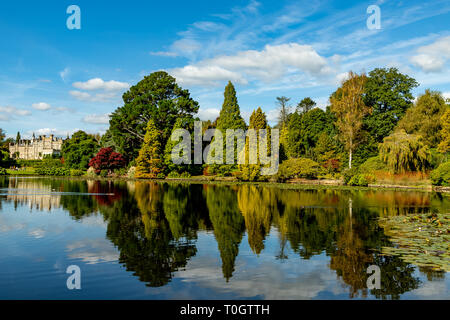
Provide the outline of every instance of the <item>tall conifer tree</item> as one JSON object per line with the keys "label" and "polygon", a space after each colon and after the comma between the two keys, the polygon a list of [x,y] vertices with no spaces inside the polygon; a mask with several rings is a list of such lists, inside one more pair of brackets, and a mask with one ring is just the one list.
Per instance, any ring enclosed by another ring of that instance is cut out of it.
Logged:
{"label": "tall conifer tree", "polygon": [[136,161],[136,167],[135,178],[156,178],[161,171],[162,166],[161,155],[161,145],[160,138],[161,134],[156,127],[152,118],[148,122],[145,135],[144,140],[142,147],[139,152],[139,155]]}

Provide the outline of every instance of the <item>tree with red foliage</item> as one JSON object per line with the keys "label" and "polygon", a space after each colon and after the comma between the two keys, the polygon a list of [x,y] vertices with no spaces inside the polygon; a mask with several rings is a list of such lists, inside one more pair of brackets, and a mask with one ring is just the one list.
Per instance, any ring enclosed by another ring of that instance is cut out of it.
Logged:
{"label": "tree with red foliage", "polygon": [[126,164],[126,160],[120,153],[114,152],[112,148],[108,147],[109,148],[104,148],[100,149],[96,156],[89,161],[89,166],[94,168],[98,175],[102,170],[108,170],[108,173],[111,173],[115,169],[123,168]]}

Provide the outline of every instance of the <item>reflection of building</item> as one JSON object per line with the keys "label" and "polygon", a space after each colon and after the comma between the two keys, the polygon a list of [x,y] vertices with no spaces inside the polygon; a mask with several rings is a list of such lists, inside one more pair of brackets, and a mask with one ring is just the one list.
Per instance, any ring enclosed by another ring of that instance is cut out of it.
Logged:
{"label": "reflection of building", "polygon": [[56,138],[52,135],[49,137],[43,136],[39,136],[38,140],[34,137],[30,140],[22,140],[17,143],[11,143],[9,146],[10,157],[17,159],[34,160],[43,159],[44,156],[53,155],[59,155],[61,151],[63,140],[62,138]]}
{"label": "reflection of building", "polygon": [[57,194],[51,194],[52,191],[50,186],[40,183],[36,181],[24,179],[23,180],[9,179],[9,189],[7,197],[7,201],[15,202],[13,203],[18,204],[27,204],[31,209],[44,210],[49,211],[53,208],[59,208],[61,200],[61,195]]}

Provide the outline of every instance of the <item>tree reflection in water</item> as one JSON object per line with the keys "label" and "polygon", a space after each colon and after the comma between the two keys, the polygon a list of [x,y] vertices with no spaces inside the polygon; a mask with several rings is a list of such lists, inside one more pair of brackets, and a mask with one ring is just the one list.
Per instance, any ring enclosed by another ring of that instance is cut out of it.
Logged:
{"label": "tree reflection in water", "polygon": [[[97,181],[45,179],[35,179],[33,183],[48,186],[53,190],[68,192],[91,193],[95,195],[68,196],[61,195],[60,204],[76,220],[95,214],[101,214],[107,225],[106,237],[116,246],[120,253],[119,261],[130,271],[149,286],[163,286],[170,282],[176,271],[185,268],[188,262],[197,252],[196,244],[198,232],[213,231],[220,254],[223,276],[228,283],[235,272],[235,263],[243,237],[246,232],[249,245],[254,254],[259,255],[265,250],[265,238],[276,229],[279,238],[280,248],[273,260],[284,260],[296,255],[306,260],[323,253],[329,257],[329,267],[348,291],[350,297],[366,297],[369,293],[366,287],[368,265],[378,265],[381,269],[381,289],[369,291],[379,299],[397,299],[404,293],[420,287],[420,280],[413,275],[416,270],[426,275],[429,280],[443,278],[444,274],[405,263],[398,257],[384,256],[380,254],[382,246],[393,246],[378,224],[378,217],[429,211],[431,206],[435,211],[450,207],[449,200],[438,194],[421,192],[361,191],[328,189],[324,190],[298,190],[250,185],[229,186],[206,184],[157,183],[146,181]],[[12,180],[0,178],[2,188],[11,187]],[[6,201],[2,195],[0,202]]]}

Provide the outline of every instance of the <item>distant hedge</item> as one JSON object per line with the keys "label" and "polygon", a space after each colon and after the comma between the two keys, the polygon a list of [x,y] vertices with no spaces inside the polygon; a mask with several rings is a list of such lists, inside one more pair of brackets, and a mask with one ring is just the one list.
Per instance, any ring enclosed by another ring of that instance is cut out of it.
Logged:
{"label": "distant hedge", "polygon": [[46,168],[42,167],[40,168],[36,168],[35,172],[37,175],[56,176],[71,176],[71,170],[67,168],[61,167],[48,167]]}

